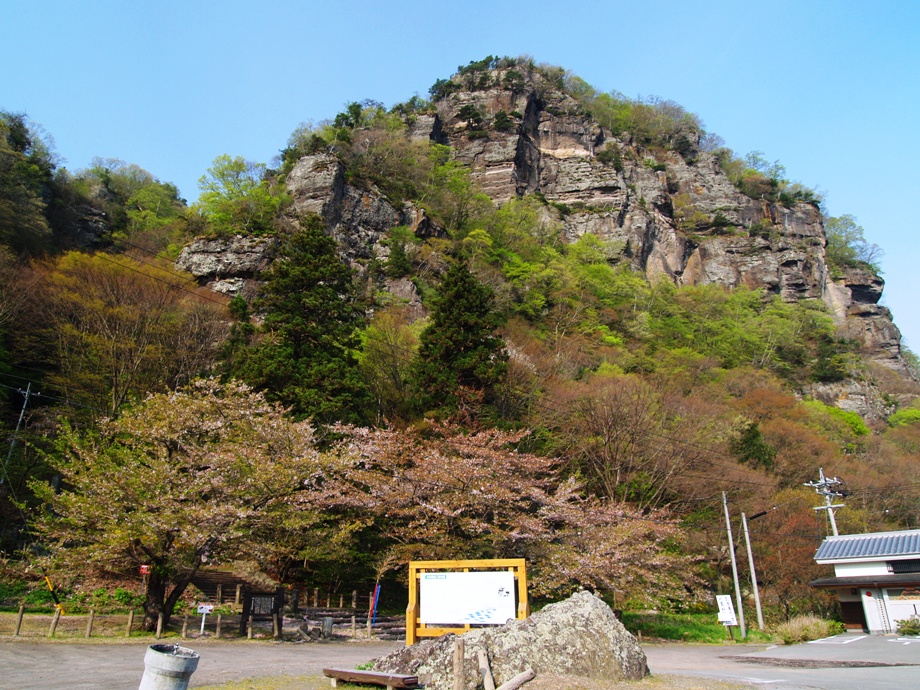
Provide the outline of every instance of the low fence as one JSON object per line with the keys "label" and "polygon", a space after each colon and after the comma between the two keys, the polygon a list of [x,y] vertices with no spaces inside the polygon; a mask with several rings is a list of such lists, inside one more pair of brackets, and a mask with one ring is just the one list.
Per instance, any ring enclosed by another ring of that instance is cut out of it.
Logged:
{"label": "low fence", "polygon": [[284,606],[268,616],[242,616],[247,593],[236,587],[220,588],[208,599],[223,612],[209,614],[203,620],[200,614],[174,614],[167,625],[161,619],[156,634],[142,630],[143,613],[139,611],[82,610],[78,613],[64,613],[57,610],[28,611],[22,605],[18,612],[0,613],[0,637],[53,637],[67,639],[99,637],[185,637],[203,635],[215,637],[279,638],[294,625],[294,631],[306,621],[321,625],[328,618],[333,619],[333,635],[353,637],[372,637],[400,635],[405,631],[401,617],[374,617],[372,591],[362,595],[356,590],[346,593],[323,592],[318,588],[298,588],[284,591]]}

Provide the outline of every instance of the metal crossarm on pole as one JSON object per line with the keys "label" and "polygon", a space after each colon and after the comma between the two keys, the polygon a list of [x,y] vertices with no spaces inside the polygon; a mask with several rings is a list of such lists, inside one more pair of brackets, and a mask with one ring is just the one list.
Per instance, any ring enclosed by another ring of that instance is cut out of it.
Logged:
{"label": "metal crossarm on pole", "polygon": [[825,502],[825,506],[818,506],[813,509],[816,511],[823,510],[827,512],[831,526],[833,536],[839,536],[838,530],[833,509],[845,507],[845,504],[834,504],[831,497],[841,497],[846,494],[841,490],[836,490],[832,488],[843,483],[836,477],[830,479],[824,476],[823,468],[819,468],[819,481],[804,483],[804,485],[815,489],[816,493],[824,496]]}

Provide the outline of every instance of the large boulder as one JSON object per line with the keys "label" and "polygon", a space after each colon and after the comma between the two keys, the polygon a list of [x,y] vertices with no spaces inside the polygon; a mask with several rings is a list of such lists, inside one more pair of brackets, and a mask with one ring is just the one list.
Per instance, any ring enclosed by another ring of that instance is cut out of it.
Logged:
{"label": "large boulder", "polygon": [[[476,687],[479,681],[477,655],[479,649],[486,650],[496,686],[531,668],[537,675],[573,676],[607,680],[638,680],[648,675],[646,657],[635,638],[628,632],[605,603],[593,594],[582,590],[563,602],[550,605],[526,619],[512,621],[503,626],[473,630],[463,635],[465,660],[464,671],[466,687]],[[451,634],[421,642],[378,659],[373,667],[375,671],[417,675],[429,690],[450,690],[453,686],[453,648],[455,635]]]}

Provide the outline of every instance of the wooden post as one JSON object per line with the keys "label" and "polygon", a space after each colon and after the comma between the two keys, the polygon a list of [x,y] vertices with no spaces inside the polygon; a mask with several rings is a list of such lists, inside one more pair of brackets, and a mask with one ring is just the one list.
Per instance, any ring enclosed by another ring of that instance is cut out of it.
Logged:
{"label": "wooden post", "polygon": [[241,589],[243,587],[239,584],[236,585],[235,601],[235,605],[239,605],[240,604],[241,594]]}
{"label": "wooden post", "polygon": [[132,608],[129,612],[126,633],[126,637],[130,637],[134,619],[134,611]]}
{"label": "wooden post", "polygon": [[216,639],[220,639],[221,635],[222,614],[217,614],[216,627],[215,635]]}
{"label": "wooden post", "polygon": [[483,690],[495,690],[495,686],[494,679],[491,672],[487,655],[484,649],[479,649],[477,653],[479,664],[479,670],[481,678],[482,678]]}
{"label": "wooden post", "polygon": [[90,609],[86,628],[84,637],[88,639],[92,634],[94,619],[94,609]]}
{"label": "wooden post", "polygon": [[340,609],[344,608],[344,595],[340,594],[339,600],[339,604],[338,608]]}
{"label": "wooden post", "polygon": [[367,638],[371,640],[372,632],[372,617],[374,601],[374,593],[372,590],[369,594],[369,606],[368,610],[366,628],[367,626]]}
{"label": "wooden post", "polygon": [[517,675],[499,687],[497,690],[516,690],[522,686],[522,685],[535,677],[535,672],[531,669],[527,669],[527,670]]}
{"label": "wooden post", "polygon": [[273,631],[273,639],[279,639],[281,634],[281,629],[280,616],[279,612],[272,615]]}
{"label": "wooden post", "polygon": [[184,614],[183,623],[181,633],[181,638],[186,640],[187,634],[188,618],[188,614]]}
{"label": "wooden post", "polygon": [[252,639],[253,635],[253,620],[252,615],[250,615],[247,622],[247,639]]}
{"label": "wooden post", "polygon": [[326,607],[327,609],[331,608],[331,593],[327,593],[326,602]]}
{"label": "wooden post", "polygon": [[453,690],[466,690],[464,675],[464,639],[458,635],[454,640],[453,655]]}
{"label": "wooden post", "polygon": [[351,634],[352,638],[356,638],[356,616],[352,614],[351,619]]}
{"label": "wooden post", "polygon": [[53,617],[48,635],[48,637],[54,637],[56,630],[58,624],[60,619],[61,613],[60,608],[55,608],[55,612]]}
{"label": "wooden post", "polygon": [[24,602],[21,602],[18,612],[17,616],[17,620],[15,628],[14,636],[18,637],[20,634],[22,622],[24,614],[25,606]]}
{"label": "wooden post", "polygon": [[351,609],[357,609],[357,597],[358,595],[357,590],[353,590],[352,595]]}
{"label": "wooden post", "polygon": [[219,606],[222,602],[223,595],[222,588],[222,584],[218,583],[220,584],[217,584],[216,597],[217,603]]}
{"label": "wooden post", "polygon": [[314,588],[313,595],[313,608],[319,608],[319,590],[318,588]]}
{"label": "wooden post", "polygon": [[158,615],[156,631],[155,635],[156,639],[161,639],[162,635],[164,620],[164,613],[160,612]]}

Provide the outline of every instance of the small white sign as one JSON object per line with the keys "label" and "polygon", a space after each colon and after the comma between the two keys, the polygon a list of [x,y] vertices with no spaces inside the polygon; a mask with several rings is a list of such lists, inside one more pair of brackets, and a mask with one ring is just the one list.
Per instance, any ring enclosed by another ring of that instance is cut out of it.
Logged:
{"label": "small white sign", "polygon": [[718,614],[718,621],[724,625],[729,626],[737,626],[738,624],[732,600],[731,595],[716,595],[717,604],[719,609]]}
{"label": "small white sign", "polygon": [[440,624],[472,624],[501,625],[516,617],[515,587],[514,574],[509,571],[486,571],[482,572],[436,572],[422,573],[420,577],[420,622],[427,625]]}
{"label": "small white sign", "polygon": [[213,613],[214,605],[202,604],[198,604],[197,613],[202,614],[208,614]]}

